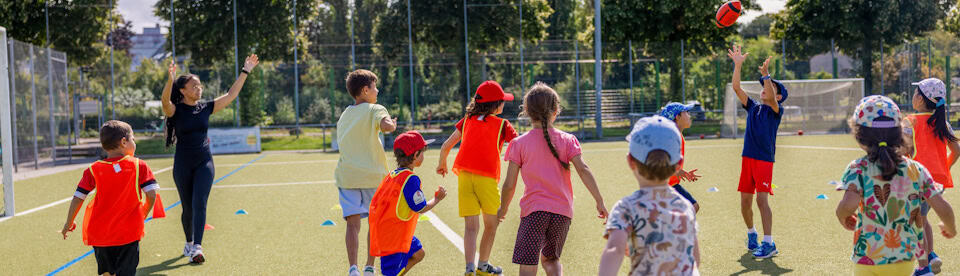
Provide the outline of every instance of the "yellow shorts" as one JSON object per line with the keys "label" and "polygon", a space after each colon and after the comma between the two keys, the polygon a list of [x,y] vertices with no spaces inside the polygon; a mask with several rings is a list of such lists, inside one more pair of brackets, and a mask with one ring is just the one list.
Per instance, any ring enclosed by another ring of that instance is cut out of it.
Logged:
{"label": "yellow shorts", "polygon": [[481,214],[481,210],[485,214],[496,215],[499,209],[500,203],[500,194],[497,179],[492,178],[471,173],[461,170],[458,177],[458,187],[459,213],[460,217],[476,216]]}
{"label": "yellow shorts", "polygon": [[854,276],[864,276],[897,275],[912,275],[914,270],[915,265],[915,261],[901,261],[893,264],[877,265],[867,265],[855,264],[854,271]]}

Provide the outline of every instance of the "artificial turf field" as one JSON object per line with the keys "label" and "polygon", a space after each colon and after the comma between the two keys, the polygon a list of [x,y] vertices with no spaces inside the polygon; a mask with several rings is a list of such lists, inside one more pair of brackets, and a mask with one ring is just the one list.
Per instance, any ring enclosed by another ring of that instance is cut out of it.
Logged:
{"label": "artificial turf field", "polygon": [[[311,274],[343,276],[348,268],[343,241],[345,225],[337,208],[338,196],[332,177],[338,154],[314,153],[268,152],[261,154],[215,156],[217,179],[209,200],[207,222],[216,229],[206,231],[203,243],[207,261],[204,265],[191,265],[181,254],[184,240],[179,219],[179,204],[167,210],[167,218],[146,222],[146,234],[141,243],[139,275]],[[785,136],[778,139],[777,162],[774,169],[775,196],[771,200],[774,217],[774,237],[781,255],[768,260],[754,260],[744,247],[745,231],[739,209],[739,194],[736,189],[739,174],[742,139],[688,140],[686,169],[696,169],[703,176],[698,182],[684,185],[701,203],[698,219],[702,258],[701,271],[702,275],[850,275],[854,264],[849,258],[852,248],[852,233],[841,228],[834,215],[835,206],[842,195],[826,183],[840,178],[845,165],[862,154],[849,134],[823,136]],[[61,268],[60,274],[96,274],[96,262],[91,254],[68,266],[64,266],[92,249],[82,244],[80,233],[75,231],[65,242],[59,234],[69,203],[60,204],[0,222],[0,274],[47,274]],[[462,275],[464,261],[462,251],[434,225],[446,225],[453,231],[452,240],[463,236],[463,220],[457,216],[456,176],[442,178],[434,173],[439,151],[431,148],[422,167],[416,170],[422,179],[424,192],[431,195],[439,184],[448,188],[448,197],[433,210],[434,219],[420,222],[416,234],[423,243],[427,258],[412,270],[410,275]],[[593,201],[574,172],[575,213],[561,260],[567,275],[595,275],[604,244],[602,221],[596,218]],[[608,208],[637,188],[625,161],[627,142],[583,143],[584,158],[596,177]],[[16,182],[16,209],[22,212],[72,196],[81,173],[80,169]],[[506,275],[516,275],[518,267],[510,262],[520,217],[518,203],[523,189],[519,189],[506,220],[500,224],[491,262],[504,267]],[[147,160],[163,189],[160,194],[166,207],[178,202],[170,170],[172,158]],[[960,241],[943,239],[937,232],[936,251],[944,260],[943,275],[960,275]],[[955,206],[960,205],[960,194],[954,192],[944,195]],[[360,261],[364,261],[366,241],[361,240]],[[624,275],[630,260],[625,259],[620,273]],[[328,218],[336,226],[320,226]],[[247,210],[247,215],[234,215],[238,209]],[[755,210],[755,221],[760,229],[759,212]],[[940,220],[931,212],[931,222],[936,224]],[[828,195],[826,200],[815,199],[820,194]],[[717,187],[719,192],[707,192],[710,187]]]}

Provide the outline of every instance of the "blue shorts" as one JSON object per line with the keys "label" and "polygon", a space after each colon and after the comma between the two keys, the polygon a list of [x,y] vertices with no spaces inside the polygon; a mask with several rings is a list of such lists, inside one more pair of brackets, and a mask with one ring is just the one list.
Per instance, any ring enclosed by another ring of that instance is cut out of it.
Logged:
{"label": "blue shorts", "polygon": [[406,267],[409,259],[418,251],[422,250],[422,245],[418,238],[414,236],[411,243],[409,251],[405,253],[397,253],[381,257],[381,272],[383,275],[392,276],[400,274]]}
{"label": "blue shorts", "polygon": [[377,189],[344,189],[338,187],[339,195],[339,202],[342,209],[344,219],[345,218],[354,215],[361,215],[362,219],[368,217],[369,213],[369,207],[372,199]]}

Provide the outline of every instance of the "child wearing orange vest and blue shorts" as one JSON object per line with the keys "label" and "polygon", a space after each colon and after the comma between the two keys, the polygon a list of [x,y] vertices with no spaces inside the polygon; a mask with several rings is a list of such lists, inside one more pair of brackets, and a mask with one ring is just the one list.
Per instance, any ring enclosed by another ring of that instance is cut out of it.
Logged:
{"label": "child wearing orange vest and blue shorts", "polygon": [[[501,275],[503,269],[488,263],[498,224],[497,212],[500,206],[500,193],[498,187],[501,164],[500,158],[503,144],[516,138],[518,134],[509,122],[496,116],[502,113],[505,101],[512,101],[515,96],[504,92],[500,85],[494,81],[486,81],[478,87],[473,100],[468,106],[466,117],[455,125],[457,129],[442,145],[437,173],[445,176],[447,172],[447,157],[453,146],[460,142],[460,149],[456,157],[452,170],[458,177],[459,215],[465,219],[464,247],[466,266],[466,275]],[[474,262],[477,249],[476,239],[479,231],[479,217],[483,215],[484,229],[479,248],[479,264],[475,266]]]}
{"label": "child wearing orange vest and blue shorts", "polygon": [[133,156],[136,149],[132,128],[126,123],[112,120],[105,123],[100,130],[100,138],[102,146],[107,152],[107,158],[93,163],[84,172],[70,206],[66,221],[61,231],[64,240],[76,226],[75,219],[87,195],[95,189],[97,191],[86,208],[82,228],[83,243],[94,247],[94,253],[98,266],[98,275],[135,275],[139,259],[139,240],[144,236],[144,224],[148,211],[153,208],[153,218],[160,218],[165,216],[156,191],[159,187],[149,167],[143,162]]}
{"label": "child wearing orange vest and blue shorts", "polygon": [[419,215],[433,209],[446,195],[446,191],[443,186],[438,187],[434,199],[427,202],[422,192],[420,178],[412,171],[423,163],[426,146],[432,141],[426,141],[417,131],[409,131],[398,136],[394,143],[394,154],[398,164],[398,168],[385,177],[371,200],[369,217],[370,225],[370,244],[371,256],[378,256],[381,260],[381,273],[388,276],[403,275],[407,274],[413,266],[421,261],[425,255],[421,243],[414,235]]}
{"label": "child wearing orange vest and blue shorts", "polygon": [[[908,139],[907,143],[913,145],[913,149],[910,153],[910,157],[924,166],[932,176],[934,181],[942,185],[944,189],[953,187],[953,183],[950,170],[960,156],[960,144],[948,122],[946,111],[946,86],[941,80],[934,78],[929,78],[913,84],[918,86],[912,98],[912,106],[920,113],[907,116],[903,122],[903,131]],[[929,269],[932,273],[939,273],[943,262],[933,251],[933,235],[929,234],[925,236],[924,247],[928,253]],[[924,233],[932,233],[932,227],[925,219],[930,207],[924,203],[921,207],[921,214],[924,218]],[[918,270],[926,270],[926,267],[919,267]],[[949,155],[946,153],[949,148]]]}

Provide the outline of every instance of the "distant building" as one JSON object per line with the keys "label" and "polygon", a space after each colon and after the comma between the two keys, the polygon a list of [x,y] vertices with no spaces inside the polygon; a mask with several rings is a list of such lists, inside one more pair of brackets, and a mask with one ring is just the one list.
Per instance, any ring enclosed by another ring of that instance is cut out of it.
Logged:
{"label": "distant building", "polygon": [[161,32],[161,28],[159,24],[154,27],[148,27],[144,28],[142,33],[136,34],[131,38],[133,45],[129,51],[132,56],[131,70],[136,71],[138,66],[141,64],[144,59],[152,59],[159,60],[168,56],[164,48],[166,42],[165,35]]}
{"label": "distant building", "polygon": [[[832,56],[830,52],[814,56],[810,60],[810,73],[822,72],[832,73],[833,69]],[[855,76],[852,72],[853,68],[853,59],[843,54],[836,53],[838,72],[840,78],[848,78]]]}

